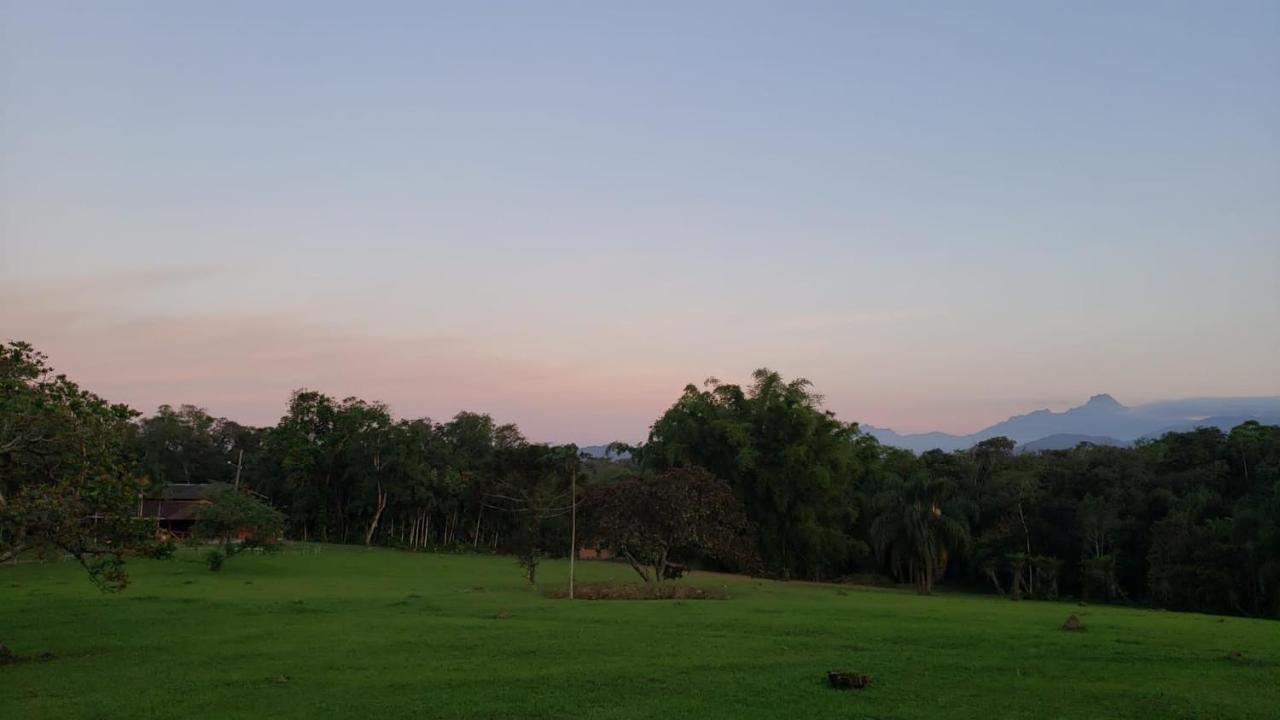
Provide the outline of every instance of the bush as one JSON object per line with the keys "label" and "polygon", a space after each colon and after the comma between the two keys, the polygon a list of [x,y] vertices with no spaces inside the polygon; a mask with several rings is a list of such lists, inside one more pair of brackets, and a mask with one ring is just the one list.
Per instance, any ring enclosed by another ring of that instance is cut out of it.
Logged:
{"label": "bush", "polygon": [[171,536],[162,541],[157,541],[146,545],[139,549],[140,556],[158,560],[164,560],[172,558],[179,546]]}
{"label": "bush", "polygon": [[211,571],[219,571],[222,567],[226,559],[226,554],[219,550],[210,550],[205,557]]}

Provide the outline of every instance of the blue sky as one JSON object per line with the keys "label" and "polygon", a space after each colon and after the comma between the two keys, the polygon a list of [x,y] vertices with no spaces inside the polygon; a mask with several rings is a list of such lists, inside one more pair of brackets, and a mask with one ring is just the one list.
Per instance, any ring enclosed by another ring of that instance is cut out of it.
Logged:
{"label": "blue sky", "polygon": [[0,330],[43,346],[57,365],[107,396],[150,410],[160,402],[192,402],[253,423],[275,420],[294,386],[383,399],[403,414],[445,417],[462,408],[490,411],[542,440],[636,440],[685,383],[711,376],[740,381],[760,365],[812,379],[843,418],[903,429],[967,431],[1035,406],[1063,407],[1104,391],[1130,402],[1194,395],[1280,394],[1280,3],[77,3],[1,1],[0,29]]}

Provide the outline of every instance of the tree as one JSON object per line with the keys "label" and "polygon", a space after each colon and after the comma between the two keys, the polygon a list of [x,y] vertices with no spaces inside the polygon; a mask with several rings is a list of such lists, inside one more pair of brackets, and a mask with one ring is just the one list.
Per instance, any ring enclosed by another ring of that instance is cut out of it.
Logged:
{"label": "tree", "polygon": [[332,491],[336,476],[340,471],[340,455],[342,440],[336,427],[337,405],[333,399],[322,393],[303,389],[293,392],[286,413],[264,439],[264,452],[270,459],[271,472],[267,472],[262,490],[273,497],[287,497],[288,523],[290,531],[305,540],[314,536],[328,541],[330,529],[338,529],[333,509],[338,503]]}
{"label": "tree", "polygon": [[499,448],[495,454],[496,478],[491,490],[485,494],[487,508],[502,512],[512,519],[514,526],[511,545],[530,585],[535,584],[537,567],[551,544],[547,535],[549,520],[569,515],[573,510],[570,480],[577,471],[578,455],[576,445],[552,446],[514,441]]}
{"label": "tree", "polygon": [[140,457],[140,464],[152,484],[233,482],[238,458],[238,451],[242,449],[246,429],[226,419],[212,417],[204,409],[190,405],[183,405],[176,409],[169,405],[161,405],[153,416],[141,420],[138,424],[136,442]]}
{"label": "tree", "polygon": [[968,458],[971,462],[972,469],[968,476],[968,492],[971,503],[974,525],[981,525],[985,497],[988,486],[999,467],[1013,456],[1015,442],[1003,435],[977,442],[969,451]]}
{"label": "tree", "polygon": [[753,552],[753,538],[746,532],[749,526],[742,505],[728,484],[700,467],[674,468],[656,476],[637,476],[609,485],[594,488],[587,502],[592,536],[599,545],[628,560],[635,572],[647,583],[658,583],[682,575],[688,561],[696,557],[703,557],[743,567]]}
{"label": "tree", "polygon": [[1081,562],[1082,568],[1082,597],[1089,599],[1091,590],[1100,590],[1104,598],[1123,597],[1124,593],[1117,582],[1115,557],[1112,553],[1111,537],[1119,523],[1118,511],[1106,497],[1088,494],[1080,503],[1077,513],[1084,545]]}
{"label": "tree", "polygon": [[969,542],[969,533],[962,514],[950,503],[954,490],[948,481],[932,477],[921,470],[907,479],[894,483],[878,497],[875,504],[877,512],[871,526],[872,544],[877,555],[899,579],[911,581],[921,594],[930,594],[937,578],[945,572],[951,552],[966,548]]}
{"label": "tree", "polygon": [[219,547],[208,555],[211,570],[219,570],[225,561],[246,547],[272,547],[277,543],[284,526],[284,515],[256,498],[248,491],[224,484],[217,484],[206,495],[207,503],[197,508],[195,512],[195,533],[198,538],[218,541]]}
{"label": "tree", "polygon": [[856,480],[865,472],[865,450],[856,424],[843,423],[821,406],[822,399],[805,379],[786,381],[777,373],[760,368],[747,389],[709,379],[705,391],[689,384],[678,401],[653,424],[647,444],[630,450],[646,470],[661,471],[672,468],[698,466],[727,481],[743,504],[748,518],[757,526],[758,550],[767,568],[776,575],[817,578],[842,572],[859,545],[852,535],[856,519]]}
{"label": "tree", "polygon": [[134,473],[126,449],[135,412],[123,404],[113,404],[81,388],[64,375],[55,374],[44,355],[25,342],[0,344],[0,563],[29,548],[42,552],[54,548],[72,556],[86,569],[91,580],[105,591],[122,589],[129,581],[124,570],[124,556],[147,542],[146,526],[135,517],[142,480]]}

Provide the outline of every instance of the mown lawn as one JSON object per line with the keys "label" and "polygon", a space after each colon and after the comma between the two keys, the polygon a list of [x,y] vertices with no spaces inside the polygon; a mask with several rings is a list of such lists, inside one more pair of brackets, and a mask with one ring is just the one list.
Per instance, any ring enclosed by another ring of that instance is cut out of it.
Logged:
{"label": "mown lawn", "polygon": [[[908,592],[696,575],[689,582],[727,588],[731,599],[694,601],[555,601],[527,588],[510,558],[410,553],[325,546],[307,551],[296,544],[285,556],[237,556],[218,574],[208,572],[193,551],[169,561],[133,561],[133,585],[121,595],[100,595],[72,562],[0,566],[0,639],[23,656],[51,652],[54,658],[0,667],[0,718],[624,718],[1280,718],[1280,622],[1060,603],[1017,602],[955,594],[920,597]],[[837,667],[868,672],[873,682],[867,690],[839,692],[826,688],[824,672]],[[629,579],[626,567],[591,562],[578,565],[584,580]],[[542,582],[559,584],[567,575],[567,563],[545,563]],[[1070,612],[1082,616],[1088,631],[1068,634],[1057,628]],[[1245,653],[1245,661],[1226,659],[1233,649]]]}

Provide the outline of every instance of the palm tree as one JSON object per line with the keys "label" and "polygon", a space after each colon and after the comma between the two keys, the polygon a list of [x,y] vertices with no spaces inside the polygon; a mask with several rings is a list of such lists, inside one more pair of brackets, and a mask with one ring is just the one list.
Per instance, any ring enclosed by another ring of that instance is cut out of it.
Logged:
{"label": "palm tree", "polygon": [[930,594],[936,579],[945,572],[951,551],[965,548],[969,541],[969,530],[963,514],[951,502],[955,489],[950,481],[931,477],[923,471],[918,471],[905,480],[898,480],[875,499],[876,516],[871,525],[873,547],[880,562],[885,563],[899,580],[912,582],[921,594]]}

